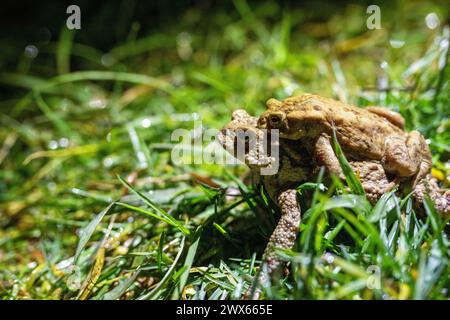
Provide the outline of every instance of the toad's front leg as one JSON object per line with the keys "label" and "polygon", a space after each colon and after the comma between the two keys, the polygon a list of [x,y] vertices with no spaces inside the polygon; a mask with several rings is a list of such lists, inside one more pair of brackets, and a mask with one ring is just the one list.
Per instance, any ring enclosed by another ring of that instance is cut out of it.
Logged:
{"label": "toad's front leg", "polygon": [[301,212],[296,195],[297,191],[294,189],[288,189],[288,190],[281,192],[277,198],[277,202],[281,211],[281,217],[275,229],[270,238],[263,255],[263,261],[257,285],[254,289],[250,288],[245,298],[258,299],[261,292],[259,288],[260,285],[266,285],[269,279],[280,270],[284,263],[279,257],[276,251],[276,248],[287,249],[291,249],[294,245],[297,235],[301,216]]}
{"label": "toad's front leg", "polygon": [[333,147],[330,140],[329,136],[325,134],[321,134],[317,139],[315,145],[314,152],[317,163],[320,167],[323,165],[329,174],[333,174],[337,176],[343,175],[342,169],[334,151]]}

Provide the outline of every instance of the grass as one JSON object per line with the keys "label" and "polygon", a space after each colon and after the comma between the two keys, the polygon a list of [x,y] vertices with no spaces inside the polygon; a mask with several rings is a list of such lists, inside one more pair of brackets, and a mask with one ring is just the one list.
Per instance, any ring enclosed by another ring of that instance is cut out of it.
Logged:
{"label": "grass", "polygon": [[[442,24],[435,29],[426,28],[424,16],[435,11],[444,22],[449,16],[448,7],[429,3],[397,1],[402,14],[382,6],[383,29],[371,31],[365,28],[365,6],[355,4],[333,9],[333,13],[282,6],[269,2],[258,4],[235,0],[232,12],[219,8],[204,18],[201,8],[189,9],[175,25],[138,37],[131,35],[104,52],[90,45],[77,42],[77,35],[62,31],[57,41],[41,46],[39,55],[34,60],[18,53],[15,67],[0,73],[0,81],[11,94],[1,101],[0,134],[0,298],[14,299],[238,299],[253,280],[263,250],[277,218],[277,209],[263,191],[241,183],[246,167],[211,164],[177,164],[173,162],[171,134],[176,129],[195,130],[197,136],[202,129],[220,128],[229,120],[233,109],[245,107],[252,115],[260,114],[268,97],[282,98],[305,92],[315,92],[359,105],[384,105],[403,114],[408,129],[419,129],[429,140],[433,155],[433,174],[448,188],[450,139],[449,129],[450,71],[448,56],[449,27]],[[291,263],[291,273],[263,293],[265,299],[448,299],[450,283],[448,221],[436,214],[429,203],[421,216],[408,198],[401,199],[389,192],[374,206],[369,205],[354,176],[347,174],[347,181],[353,193],[342,193],[342,181],[323,186],[319,177],[300,186],[303,216],[298,240],[293,250],[278,252]],[[187,160],[211,149],[206,141],[181,159]],[[227,197],[225,188],[240,189],[241,196]],[[389,40],[405,41],[401,48],[391,47]]]}

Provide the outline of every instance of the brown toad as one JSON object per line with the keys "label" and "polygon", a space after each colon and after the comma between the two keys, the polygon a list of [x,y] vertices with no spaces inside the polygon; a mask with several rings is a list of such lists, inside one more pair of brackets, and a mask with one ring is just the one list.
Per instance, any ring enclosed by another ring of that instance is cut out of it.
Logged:
{"label": "brown toad", "polygon": [[279,129],[281,138],[296,140],[302,140],[304,145],[308,147],[315,156],[331,173],[340,174],[341,170],[331,144],[331,138],[334,127],[337,139],[347,157],[354,160],[373,160],[378,161],[382,164],[385,171],[398,177],[407,177],[416,176],[415,184],[428,173],[431,167],[431,154],[423,136],[417,131],[403,132],[404,119],[399,115],[382,108],[374,107],[364,109],[313,94],[304,94],[279,101],[273,98],[267,101],[268,110],[261,115],[258,121],[258,127],[262,129]]}
{"label": "brown toad", "polygon": [[[217,136],[218,140],[223,147],[235,157],[246,164],[250,169],[251,178],[253,183],[263,185],[271,198],[280,207],[281,217],[269,240],[263,255],[263,267],[265,272],[261,272],[258,282],[263,285],[267,280],[266,274],[271,275],[282,265],[282,261],[278,258],[275,248],[289,249],[293,247],[298,231],[301,213],[297,200],[297,193],[295,188],[299,183],[308,179],[312,170],[312,163],[311,158],[300,150],[296,152],[289,152],[288,141],[285,147],[279,148],[279,156],[275,159],[273,149],[267,143],[266,132],[256,127],[257,118],[250,116],[245,110],[235,110],[232,115],[232,121],[221,130]],[[245,297],[255,299],[259,298],[260,288],[250,288]],[[268,175],[262,175],[260,170],[276,165],[278,170],[276,174]]]}
{"label": "brown toad", "polygon": [[[307,152],[307,148],[296,142],[288,139],[278,139],[278,158],[272,155],[269,145],[264,145],[264,134],[270,135],[267,131],[256,128],[257,118],[250,116],[245,110],[235,110],[232,115],[232,121],[225,126],[218,135],[218,139],[222,146],[234,156],[247,165],[251,170],[251,180],[256,183],[262,183],[271,198],[275,201],[277,194],[284,189],[295,187],[302,182],[314,180],[319,168],[320,164],[311,154]],[[360,180],[370,201],[375,201],[383,194],[393,189],[395,185],[394,179],[387,176],[380,163],[375,161],[358,161],[352,160],[350,164]],[[275,166],[278,171],[273,174],[260,174],[260,169]],[[237,151],[239,143],[241,147],[241,152]],[[343,173],[339,176],[344,180]]]}
{"label": "brown toad", "polygon": [[[271,148],[265,143],[264,138],[265,131],[256,127],[257,118],[250,116],[245,110],[236,110],[232,115],[232,121],[225,126],[218,135],[218,140],[225,149],[247,165],[251,170],[253,182],[263,184],[272,200],[278,204],[281,212],[281,217],[269,240],[263,255],[263,263],[266,267],[266,273],[262,273],[258,282],[262,284],[267,280],[266,275],[271,276],[282,264],[274,248],[290,249],[294,244],[298,231],[301,215],[300,207],[297,200],[296,187],[303,182],[314,180],[317,172],[317,164],[314,158],[299,144],[291,140],[280,139],[278,146],[279,158],[273,157]],[[350,165],[359,178],[369,200],[374,203],[385,193],[393,189],[396,184],[393,178],[386,174],[380,162],[374,161],[350,161]],[[443,196],[437,185],[436,181],[430,175],[420,181],[414,190],[413,195],[418,202],[423,202],[425,191],[427,191],[435,202],[438,210],[445,213],[450,212],[450,193],[448,192]],[[260,175],[260,169],[272,166],[278,159],[278,173],[270,175]],[[379,108],[377,112],[390,116],[390,112]],[[258,288],[251,297],[256,299],[260,292]],[[407,186],[412,179],[405,179],[403,187]],[[401,124],[402,118],[395,119]]]}
{"label": "brown toad", "polygon": [[[263,185],[271,198],[280,208],[281,216],[270,238],[263,255],[263,266],[266,272],[262,272],[257,282],[264,284],[274,273],[283,264],[276,253],[275,248],[290,249],[294,244],[298,231],[301,215],[300,207],[297,200],[296,187],[303,182],[315,179],[315,161],[309,154],[294,141],[284,140],[275,141],[278,145],[278,156],[274,156],[274,151],[265,139],[267,132],[256,127],[257,118],[250,116],[245,110],[236,110],[232,115],[232,121],[225,126],[218,134],[218,139],[222,146],[235,157],[245,163],[250,169],[252,183]],[[381,166],[370,162],[356,162],[354,167],[361,177],[369,199],[378,199],[380,195],[392,189],[395,184],[388,180],[383,171],[379,172]],[[277,170],[276,174],[266,175],[261,173],[261,169],[276,166]],[[251,294],[253,288],[250,288],[246,297],[257,299],[260,293],[259,287]]]}

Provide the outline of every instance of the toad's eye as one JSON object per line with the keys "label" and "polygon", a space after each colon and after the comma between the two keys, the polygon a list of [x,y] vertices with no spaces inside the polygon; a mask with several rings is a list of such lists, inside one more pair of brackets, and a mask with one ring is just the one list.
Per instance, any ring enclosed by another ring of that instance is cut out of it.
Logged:
{"label": "toad's eye", "polygon": [[271,115],[269,118],[269,122],[272,128],[277,128],[282,125],[282,120],[283,120],[281,115],[275,114],[277,115]]}

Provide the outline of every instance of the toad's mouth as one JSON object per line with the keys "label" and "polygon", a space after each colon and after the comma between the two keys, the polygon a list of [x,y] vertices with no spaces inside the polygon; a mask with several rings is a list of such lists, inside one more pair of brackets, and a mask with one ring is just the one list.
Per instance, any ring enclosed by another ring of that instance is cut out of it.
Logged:
{"label": "toad's mouth", "polygon": [[245,163],[250,167],[263,168],[271,167],[273,165],[274,159],[264,145],[264,140],[262,135],[262,131],[255,130],[254,128],[246,128],[242,127],[239,129],[223,129],[219,131],[216,137],[219,143],[226,150],[234,157]]}

